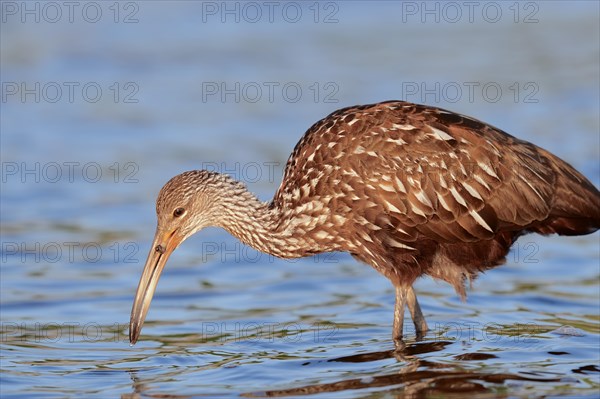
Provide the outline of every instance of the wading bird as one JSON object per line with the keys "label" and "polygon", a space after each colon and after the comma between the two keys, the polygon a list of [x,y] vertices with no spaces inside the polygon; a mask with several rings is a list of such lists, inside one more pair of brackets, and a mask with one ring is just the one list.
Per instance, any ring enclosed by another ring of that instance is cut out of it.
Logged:
{"label": "wading bird", "polygon": [[461,297],[465,297],[465,281],[475,278],[478,273],[502,264],[509,249],[519,236],[528,233],[571,235],[589,234],[600,228],[600,193],[586,178],[567,163],[547,151],[475,119],[438,108],[399,101],[342,108],[313,125],[297,144],[287,162],[283,180],[271,203],[261,202],[240,183],[226,175],[202,170],[188,171],[174,177],[160,190],[156,204],[158,222],[155,237],[135,297],[131,314],[129,337],[132,344],[137,341],[160,275],[170,255],[187,237],[208,226],[222,227],[243,242],[260,251],[282,258],[297,258],[330,251],[345,251],[374,268],[389,279],[395,287],[396,298],[392,336],[397,342],[402,339],[404,308],[408,307],[418,334],[426,332],[427,326],[412,286],[418,277],[425,275],[451,283]]}

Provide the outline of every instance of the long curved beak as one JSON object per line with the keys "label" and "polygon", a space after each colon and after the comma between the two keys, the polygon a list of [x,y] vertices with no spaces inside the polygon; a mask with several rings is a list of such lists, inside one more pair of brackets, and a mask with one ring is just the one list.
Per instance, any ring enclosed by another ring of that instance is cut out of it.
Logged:
{"label": "long curved beak", "polygon": [[136,343],[138,339],[154,293],[162,271],[170,255],[178,246],[183,240],[176,230],[169,232],[162,233],[157,230],[137,289],[131,312],[129,331],[129,340],[132,345]]}

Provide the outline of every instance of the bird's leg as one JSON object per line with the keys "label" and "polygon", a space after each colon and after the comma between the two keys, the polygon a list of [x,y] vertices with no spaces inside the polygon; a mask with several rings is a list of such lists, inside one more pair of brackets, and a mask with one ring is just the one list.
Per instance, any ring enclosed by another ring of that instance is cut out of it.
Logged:
{"label": "bird's leg", "polygon": [[407,291],[405,287],[399,286],[395,287],[396,292],[396,296],[394,313],[393,332],[393,340],[397,343],[402,341],[403,335],[403,331],[404,311],[406,303],[407,297]]}
{"label": "bird's leg", "polygon": [[410,286],[407,291],[406,296],[407,305],[411,314],[412,319],[416,330],[416,334],[418,338],[423,336],[428,330],[428,326],[425,318],[422,313],[420,306],[418,302],[417,297],[412,286]]}
{"label": "bird's leg", "polygon": [[403,335],[404,307],[408,306],[416,330],[417,338],[421,337],[427,332],[428,328],[426,321],[423,315],[415,293],[412,286],[396,286],[396,300],[394,312],[393,334],[393,338],[396,343],[402,341]]}

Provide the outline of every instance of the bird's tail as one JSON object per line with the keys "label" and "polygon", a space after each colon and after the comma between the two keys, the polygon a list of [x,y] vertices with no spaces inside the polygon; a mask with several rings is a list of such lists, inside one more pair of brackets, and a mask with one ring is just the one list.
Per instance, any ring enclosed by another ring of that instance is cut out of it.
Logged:
{"label": "bird's tail", "polygon": [[536,226],[542,234],[556,233],[562,235],[581,235],[593,233],[600,228],[600,191],[586,178],[568,163],[542,149],[544,156],[549,159],[556,174],[554,202],[548,219],[540,226]]}

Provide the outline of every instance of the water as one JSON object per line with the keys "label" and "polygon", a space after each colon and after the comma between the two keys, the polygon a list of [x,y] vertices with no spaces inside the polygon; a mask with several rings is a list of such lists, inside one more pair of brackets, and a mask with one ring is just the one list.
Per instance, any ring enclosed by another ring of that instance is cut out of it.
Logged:
{"label": "water", "polygon": [[479,277],[463,304],[448,285],[424,279],[415,286],[432,331],[420,342],[409,328],[406,350],[394,353],[390,337],[394,291],[386,279],[342,253],[292,261],[280,261],[242,246],[220,229],[207,229],[181,246],[170,260],[159,285],[140,342],[131,348],[126,340],[130,306],[154,230],[154,198],[166,179],[186,169],[206,167],[230,172],[266,200],[275,192],[287,156],[308,125],[341,106],[395,98],[437,105],[477,117],[546,148],[569,161],[597,185],[600,181],[599,102],[599,10],[596,2],[477,3],[471,23],[465,3],[430,3],[440,14],[425,14],[421,2],[278,3],[271,22],[265,3],[227,3],[234,14],[225,14],[223,2],[79,3],[71,18],[65,4],[28,2],[29,15],[21,2],[2,2],[1,63],[2,70],[1,315],[1,397],[229,397],[233,396],[406,397],[596,397],[600,384],[599,235],[568,238],[528,236],[521,239],[509,255],[507,265]]}

